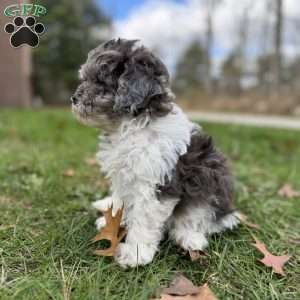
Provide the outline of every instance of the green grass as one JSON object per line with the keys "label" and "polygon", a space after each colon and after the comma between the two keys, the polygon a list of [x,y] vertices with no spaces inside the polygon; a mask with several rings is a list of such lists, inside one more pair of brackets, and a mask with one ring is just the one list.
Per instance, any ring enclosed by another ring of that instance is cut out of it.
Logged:
{"label": "green grass", "polygon": [[[0,299],[85,299],[132,299],[149,299],[160,285],[167,285],[175,272],[181,272],[198,284],[207,282],[220,299],[300,299],[300,251],[289,240],[300,236],[300,199],[283,199],[277,196],[278,189],[284,182],[290,182],[300,191],[300,133],[294,132],[232,126],[204,124],[205,130],[214,136],[219,147],[231,158],[236,179],[236,206],[262,227],[258,233],[242,225],[235,231],[210,237],[209,257],[194,263],[169,241],[163,242],[160,252],[151,265],[123,271],[110,258],[100,258],[92,255],[93,246],[88,243],[96,232],[94,226],[95,214],[90,208],[90,201],[103,196],[97,179],[98,169],[86,164],[85,159],[93,156],[97,147],[97,130],[84,127],[77,123],[68,111],[47,110],[43,111],[0,111]],[[286,277],[280,277],[257,261],[262,256],[251,244],[252,232],[275,254],[291,253],[293,257],[286,266]],[[74,177],[63,177],[62,171],[72,167],[76,173]]]}

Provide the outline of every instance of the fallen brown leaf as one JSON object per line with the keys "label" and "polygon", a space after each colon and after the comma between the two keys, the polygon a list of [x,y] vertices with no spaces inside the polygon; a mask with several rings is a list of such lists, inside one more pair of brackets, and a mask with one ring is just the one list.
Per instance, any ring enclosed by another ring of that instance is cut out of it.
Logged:
{"label": "fallen brown leaf", "polygon": [[248,216],[247,216],[244,214],[240,212],[238,213],[238,217],[242,223],[251,228],[256,229],[260,229],[259,225],[256,224],[249,221],[248,220]]}
{"label": "fallen brown leaf", "polygon": [[94,158],[87,158],[85,161],[87,165],[92,166],[98,166],[98,161]]}
{"label": "fallen brown leaf", "polygon": [[112,208],[109,209],[109,210],[103,213],[106,221],[106,223],[105,227],[101,229],[101,230],[95,237],[92,241],[94,243],[98,241],[105,240],[110,241],[110,247],[106,249],[96,250],[95,249],[94,254],[101,256],[114,256],[115,251],[118,245],[123,238],[126,234],[126,232],[124,228],[120,227],[120,225],[122,217],[123,209],[119,209],[115,217],[112,216]]}
{"label": "fallen brown leaf", "polygon": [[263,255],[264,253],[264,258],[260,260],[259,261],[263,263],[265,266],[272,267],[274,272],[283,276],[285,276],[283,269],[284,264],[292,257],[289,255],[275,256],[268,251],[265,245],[265,244],[260,241],[254,236],[253,237],[255,241],[255,244],[253,244]]}
{"label": "fallen brown leaf", "polygon": [[170,288],[166,288],[161,291],[160,298],[151,300],[218,300],[209,287],[207,283],[200,287],[195,286],[192,282],[182,275],[178,275],[180,276],[175,277],[171,284]]}
{"label": "fallen brown leaf", "polygon": [[191,260],[193,262],[198,261],[200,258],[208,256],[208,254],[206,252],[198,250],[194,251],[193,250],[189,250],[188,252]]}
{"label": "fallen brown leaf", "polygon": [[62,173],[64,175],[62,176],[69,177],[74,177],[75,175],[75,170],[70,168],[66,170]]}
{"label": "fallen brown leaf", "polygon": [[278,195],[285,198],[292,199],[290,198],[300,197],[300,192],[295,190],[294,189],[291,184],[287,183],[286,183],[280,189],[279,188]]}
{"label": "fallen brown leaf", "polygon": [[181,275],[177,275],[172,281],[170,285],[170,287],[166,288],[163,289],[161,293],[164,294],[180,296],[185,296],[191,294],[195,294],[199,293],[199,287],[194,286],[194,284],[188,279],[185,276]]}
{"label": "fallen brown leaf", "polygon": [[214,294],[209,287],[207,283],[206,283],[200,288],[200,292],[198,296],[199,300],[218,300],[216,296]]}

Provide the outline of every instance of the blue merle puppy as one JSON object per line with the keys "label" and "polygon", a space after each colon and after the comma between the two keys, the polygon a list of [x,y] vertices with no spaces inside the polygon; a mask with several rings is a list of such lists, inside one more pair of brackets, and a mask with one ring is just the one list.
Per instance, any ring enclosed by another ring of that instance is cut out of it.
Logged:
{"label": "blue merle puppy", "polygon": [[[207,238],[210,234],[220,232],[226,229],[231,229],[238,224],[238,216],[233,207],[233,180],[224,155],[216,149],[211,138],[202,132],[199,126],[189,120],[183,112],[174,102],[175,97],[170,88],[170,79],[167,69],[160,59],[143,46],[139,46],[135,40],[116,39],[108,41],[90,52],[86,61],[80,70],[80,84],[71,99],[73,113],[80,122],[87,125],[102,128],[104,133],[101,139],[100,148],[97,156],[102,169],[109,180],[111,187],[109,196],[93,203],[94,208],[101,212],[107,211],[111,206],[114,215],[120,207],[124,207],[123,220],[128,232],[125,242],[119,244],[115,256],[116,261],[123,267],[149,264],[152,260],[165,233],[168,232],[170,237],[185,250],[202,250],[209,245]],[[105,219],[101,217],[95,222],[98,228],[105,226]]]}

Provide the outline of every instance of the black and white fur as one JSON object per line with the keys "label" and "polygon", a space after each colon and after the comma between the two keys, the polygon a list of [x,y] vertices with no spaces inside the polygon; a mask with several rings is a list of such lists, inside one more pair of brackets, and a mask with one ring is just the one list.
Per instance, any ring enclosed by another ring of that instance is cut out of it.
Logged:
{"label": "black and white fur", "polygon": [[[204,134],[199,126],[189,121],[184,113],[174,102],[174,96],[171,91],[168,71],[160,60],[144,47],[136,45],[136,41],[120,39],[110,41],[91,51],[86,62],[80,69],[81,83],[72,98],[72,110],[77,119],[87,125],[100,127],[105,131],[101,138],[100,150],[97,156],[102,168],[111,182],[111,195],[93,203],[94,208],[102,212],[112,207],[114,215],[118,209],[124,206],[123,223],[127,228],[128,233],[125,242],[119,245],[114,259],[123,267],[149,264],[152,261],[165,232],[168,232],[171,238],[185,250],[203,250],[208,244],[207,238],[209,234],[231,229],[238,224],[238,217],[232,205],[233,187],[232,178],[225,158],[214,146],[211,138]],[[98,228],[105,226],[105,221],[103,216],[95,221]]]}

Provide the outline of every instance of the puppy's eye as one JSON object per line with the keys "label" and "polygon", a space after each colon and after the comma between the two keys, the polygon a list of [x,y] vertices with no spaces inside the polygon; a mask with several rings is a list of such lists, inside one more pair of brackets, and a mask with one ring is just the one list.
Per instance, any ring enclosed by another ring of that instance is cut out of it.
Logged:
{"label": "puppy's eye", "polygon": [[119,77],[124,73],[125,69],[125,67],[123,63],[119,63],[115,69],[114,72],[115,73],[117,77]]}
{"label": "puppy's eye", "polygon": [[143,66],[146,67],[152,66],[151,65],[151,63],[147,61],[143,60],[139,60],[138,63]]}

